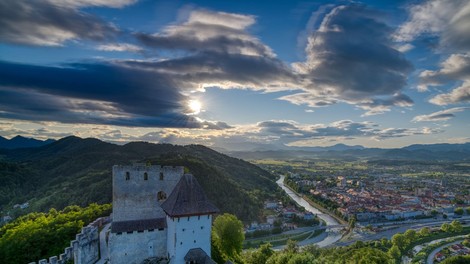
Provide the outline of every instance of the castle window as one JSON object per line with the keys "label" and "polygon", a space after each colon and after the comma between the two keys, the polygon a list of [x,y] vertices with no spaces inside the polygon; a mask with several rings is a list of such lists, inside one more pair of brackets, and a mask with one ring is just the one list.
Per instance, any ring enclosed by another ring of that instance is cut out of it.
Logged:
{"label": "castle window", "polygon": [[130,180],[130,172],[126,172],[125,180]]}
{"label": "castle window", "polygon": [[164,180],[164,177],[163,172],[160,172],[159,178],[160,180]]}
{"label": "castle window", "polygon": [[196,243],[196,240],[194,240],[194,243]]}
{"label": "castle window", "polygon": [[148,180],[148,174],[146,171],[144,174],[144,180]]}
{"label": "castle window", "polygon": [[165,200],[167,197],[166,193],[162,191],[160,191],[157,193],[157,197],[158,201]]}
{"label": "castle window", "polygon": [[204,226],[201,226],[201,230],[204,229]]}
{"label": "castle window", "polygon": [[185,230],[183,227],[182,231],[184,232]]}

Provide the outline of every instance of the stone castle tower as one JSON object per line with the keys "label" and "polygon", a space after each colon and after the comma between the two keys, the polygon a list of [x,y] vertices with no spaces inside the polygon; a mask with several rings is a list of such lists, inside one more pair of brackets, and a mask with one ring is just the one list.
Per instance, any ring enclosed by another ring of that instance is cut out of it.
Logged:
{"label": "stone castle tower", "polygon": [[212,214],[217,213],[218,209],[208,200],[196,179],[191,174],[184,174],[184,167],[169,167],[138,165],[132,166],[113,166],[113,217],[108,243],[110,262],[114,264],[139,264],[146,259],[151,258],[165,259],[170,263],[212,263],[210,256],[210,241]]}

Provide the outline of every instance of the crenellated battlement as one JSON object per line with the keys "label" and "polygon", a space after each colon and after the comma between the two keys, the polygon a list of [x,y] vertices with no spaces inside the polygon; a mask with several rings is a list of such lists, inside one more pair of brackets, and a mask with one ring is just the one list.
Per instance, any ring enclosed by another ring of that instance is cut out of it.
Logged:
{"label": "crenellated battlement", "polygon": [[[69,247],[65,248],[64,252],[58,256],[52,256],[48,259],[42,259],[37,262],[39,264],[64,264],[71,260],[73,260],[75,264],[91,264],[96,262],[99,258],[99,228],[110,221],[109,217],[101,217],[81,229],[81,232],[76,235],[76,239],[71,241]],[[36,262],[30,262],[29,264],[36,264]]]}

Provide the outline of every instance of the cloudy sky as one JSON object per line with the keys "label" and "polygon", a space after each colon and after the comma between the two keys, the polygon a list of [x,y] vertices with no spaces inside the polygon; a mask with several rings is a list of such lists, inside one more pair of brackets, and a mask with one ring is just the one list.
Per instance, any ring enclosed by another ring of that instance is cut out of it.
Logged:
{"label": "cloudy sky", "polygon": [[470,1],[464,0],[397,1],[191,1],[119,0],[6,0],[0,2],[0,135],[9,138],[19,135],[44,139],[68,136],[94,137],[113,142],[126,142],[139,140],[180,144],[200,144],[233,150],[275,148],[290,146],[325,146],[339,143],[389,148],[418,143],[460,143],[470,141]]}

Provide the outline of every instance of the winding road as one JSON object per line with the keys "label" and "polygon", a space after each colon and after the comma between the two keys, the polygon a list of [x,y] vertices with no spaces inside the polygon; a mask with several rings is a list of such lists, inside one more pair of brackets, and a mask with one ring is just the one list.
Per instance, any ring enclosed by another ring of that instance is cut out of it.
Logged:
{"label": "winding road", "polygon": [[[335,226],[342,225],[338,221],[329,215],[323,213],[318,209],[309,204],[308,202],[284,185],[284,180],[285,176],[281,176],[277,183],[296,203],[300,206],[304,207],[307,211],[311,212],[316,215],[321,219],[324,220],[327,226]],[[314,241],[313,239],[311,244],[315,244],[321,247],[325,247],[330,245],[340,240],[342,235],[333,231],[327,231],[327,235],[320,241]]]}

